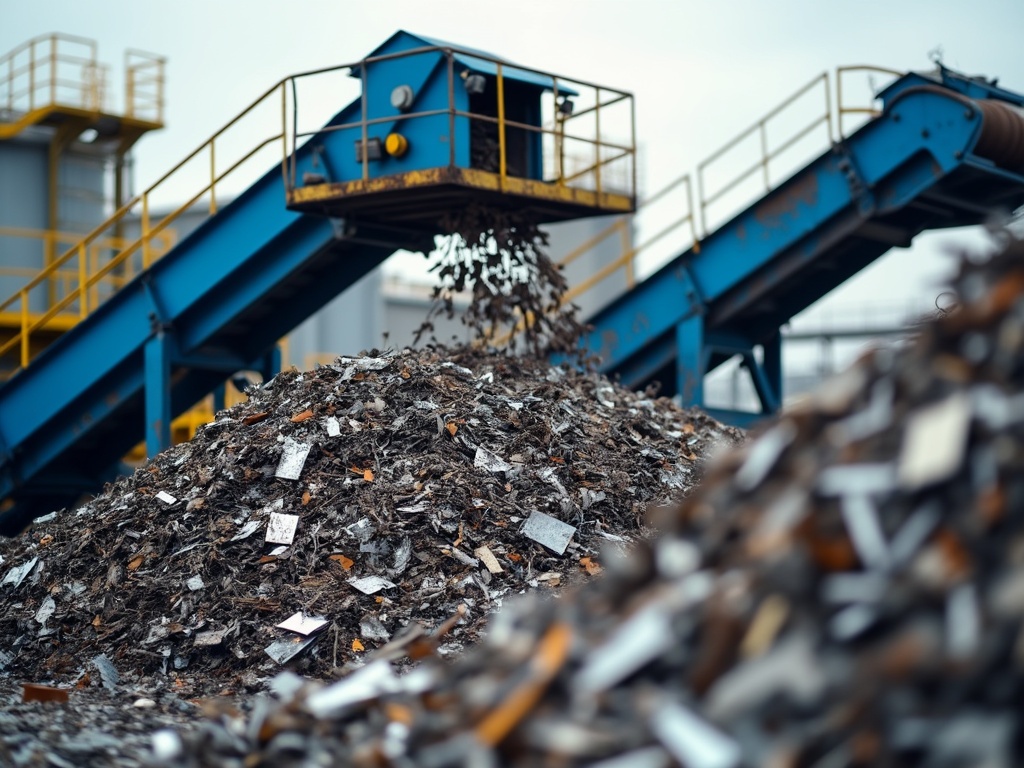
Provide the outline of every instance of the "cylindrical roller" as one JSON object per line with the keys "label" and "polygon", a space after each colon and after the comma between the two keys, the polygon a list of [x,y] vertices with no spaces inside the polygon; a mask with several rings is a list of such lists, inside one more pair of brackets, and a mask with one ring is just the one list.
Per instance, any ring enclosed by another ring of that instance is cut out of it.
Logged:
{"label": "cylindrical roller", "polygon": [[975,102],[982,112],[983,122],[980,136],[974,149],[974,154],[988,159],[1005,169],[1017,172],[1024,172],[1024,109],[997,100],[979,100]]}

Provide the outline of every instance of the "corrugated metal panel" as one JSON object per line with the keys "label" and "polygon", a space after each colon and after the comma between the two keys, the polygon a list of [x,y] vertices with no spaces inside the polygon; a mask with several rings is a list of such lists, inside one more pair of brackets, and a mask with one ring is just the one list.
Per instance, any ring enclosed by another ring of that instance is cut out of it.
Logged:
{"label": "corrugated metal panel", "polygon": [[[27,142],[11,141],[0,143],[0,227],[14,227],[41,230],[47,226],[47,151],[45,146]],[[0,266],[4,273],[0,273],[0,296],[5,298],[20,289],[30,278],[26,275],[10,275],[7,270],[38,271],[44,266],[44,245],[41,240],[0,235]],[[31,307],[37,311],[41,307]]]}
{"label": "corrugated metal panel", "polygon": [[108,197],[106,188],[106,159],[101,156],[68,151],[61,156],[58,172],[58,221],[57,228],[62,231],[87,233],[105,219],[104,205]]}

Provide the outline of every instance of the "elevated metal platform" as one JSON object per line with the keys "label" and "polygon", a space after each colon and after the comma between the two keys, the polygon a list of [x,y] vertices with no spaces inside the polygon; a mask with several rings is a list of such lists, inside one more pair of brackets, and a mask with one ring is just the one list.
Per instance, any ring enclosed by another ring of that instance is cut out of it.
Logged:
{"label": "elevated metal platform", "polygon": [[[825,152],[590,319],[595,329],[583,342],[603,358],[603,370],[637,389],[657,379],[666,393],[679,393],[685,404],[703,405],[703,377],[717,366],[738,355],[750,373],[762,407],[759,413],[711,412],[740,426],[776,412],[782,403],[781,325],[894,247],[906,247],[921,231],[977,224],[1024,206],[1024,97],[985,81],[942,69],[933,76],[910,73],[899,78],[880,94],[883,111],[850,136],[840,138]],[[699,211],[703,212],[709,197],[701,190]]]}
{"label": "elevated metal platform", "polygon": [[108,66],[98,61],[96,41],[72,35],[50,34],[37,37],[0,56],[0,140],[9,139],[33,127],[54,128],[59,135],[77,136],[90,128],[95,134],[90,141],[116,141],[122,153],[147,132],[163,127],[163,72],[165,60],[153,54],[132,50],[126,52],[124,66],[126,85],[123,109],[110,108],[107,97],[107,80]]}
{"label": "elevated metal platform", "polygon": [[[0,315],[22,319],[18,331],[0,343],[0,361],[14,376],[0,388],[0,495],[10,507],[0,515],[0,534],[15,534],[34,516],[72,503],[83,492],[97,490],[124,454],[144,436],[151,454],[169,445],[171,420],[239,371],[258,369],[268,378],[276,372],[275,342],[398,249],[431,251],[443,217],[472,198],[505,199],[540,222],[633,209],[632,99],[628,94],[525,69],[486,55],[399,32],[360,62],[285,78],[149,188],[71,248],[0,306]],[[351,74],[360,81],[360,96],[326,122],[305,132],[297,98],[312,79]],[[209,205],[210,219],[162,256],[161,236],[182,212],[197,204]],[[262,150],[277,151],[278,163],[251,182],[228,206],[218,207],[216,191],[263,157]],[[177,193],[198,166],[198,191],[179,208],[156,223],[149,218],[151,200],[169,187]],[[62,273],[78,277],[62,285],[46,312],[29,311]],[[119,238],[133,209],[140,212],[142,236],[126,242]],[[569,173],[566,148],[577,142],[587,150],[586,162]],[[59,321],[75,326],[34,357]],[[230,135],[265,136],[253,146],[232,147]],[[99,243],[117,243],[100,264],[89,259]],[[575,120],[590,114],[594,128],[574,131]]]}

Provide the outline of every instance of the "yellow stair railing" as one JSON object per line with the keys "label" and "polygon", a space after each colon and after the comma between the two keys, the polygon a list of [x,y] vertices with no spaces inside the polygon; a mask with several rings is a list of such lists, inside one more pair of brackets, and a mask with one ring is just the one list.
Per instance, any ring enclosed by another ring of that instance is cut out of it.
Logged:
{"label": "yellow stair railing", "polygon": [[[23,241],[38,242],[40,254],[54,253],[61,249],[78,243],[82,236],[78,233],[15,227],[0,227],[0,280],[29,282],[40,274],[37,268],[14,267],[3,264],[6,241]],[[124,269],[107,275],[90,288],[89,304],[99,305],[101,296],[107,296],[118,290],[137,275],[137,266],[128,261]],[[124,248],[129,241],[124,237],[103,237],[88,246],[86,261],[90,272],[98,271],[108,254]],[[75,293],[80,277],[78,269],[54,269],[50,283],[51,295],[59,300]],[[84,316],[80,307],[74,307],[75,312],[60,313],[44,322],[41,327],[48,324],[63,330],[68,328]],[[158,236],[153,245],[154,252],[160,257],[174,246],[176,239],[174,230],[167,230]],[[21,327],[21,312],[0,312],[0,327]],[[28,311],[30,323],[38,319],[44,313]]]}

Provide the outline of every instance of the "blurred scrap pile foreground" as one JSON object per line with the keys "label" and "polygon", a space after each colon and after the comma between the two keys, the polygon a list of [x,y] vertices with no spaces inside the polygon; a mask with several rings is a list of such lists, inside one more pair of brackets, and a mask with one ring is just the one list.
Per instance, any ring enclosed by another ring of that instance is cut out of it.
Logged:
{"label": "blurred scrap pile foreground", "polygon": [[220,715],[183,739],[166,731],[156,738],[157,755],[167,765],[578,765],[709,768],[743,765],[800,766],[1011,766],[1023,749],[1024,633],[1024,248],[1018,243],[982,266],[966,264],[956,282],[961,308],[925,327],[911,348],[872,353],[722,463],[680,507],[657,515],[659,535],[609,563],[603,576],[556,601],[530,596],[502,609],[479,646],[450,664],[432,658],[404,677],[381,659],[328,687],[285,676],[276,681],[284,702],[259,704],[246,716]]}

